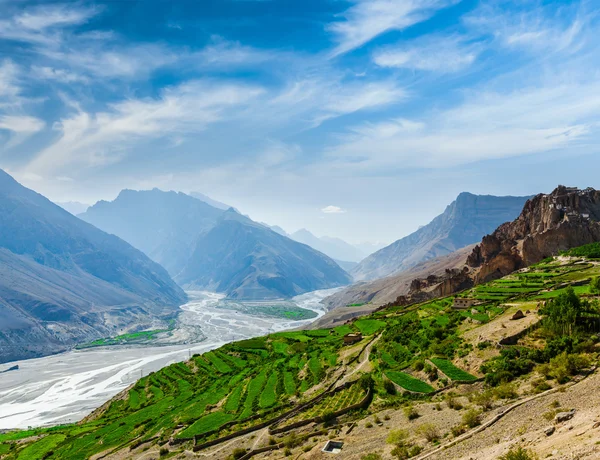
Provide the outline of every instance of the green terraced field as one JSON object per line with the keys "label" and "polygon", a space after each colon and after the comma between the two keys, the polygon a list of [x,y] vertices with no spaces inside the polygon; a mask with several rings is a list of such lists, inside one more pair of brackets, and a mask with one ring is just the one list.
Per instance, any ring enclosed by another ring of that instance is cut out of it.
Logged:
{"label": "green terraced field", "polygon": [[409,391],[421,393],[430,393],[435,391],[433,387],[419,379],[415,378],[408,374],[402,372],[392,371],[386,371],[385,375],[393,382],[405,389]]}
{"label": "green terraced field", "polygon": [[451,362],[445,359],[437,358],[431,358],[430,361],[444,373],[449,378],[454,381],[465,381],[465,382],[478,380],[476,379],[478,378],[461,369],[457,367]]}
{"label": "green terraced field", "polygon": [[384,328],[387,324],[383,321],[370,319],[362,319],[361,320],[357,320],[354,324],[360,331],[363,335],[367,336],[372,335]]}

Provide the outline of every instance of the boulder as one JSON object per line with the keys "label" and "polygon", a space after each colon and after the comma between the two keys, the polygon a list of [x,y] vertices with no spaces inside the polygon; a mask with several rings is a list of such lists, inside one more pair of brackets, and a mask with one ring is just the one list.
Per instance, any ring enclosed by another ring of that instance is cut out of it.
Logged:
{"label": "boulder", "polygon": [[511,320],[517,320],[521,319],[525,317],[525,314],[521,311],[523,310],[518,310],[511,318]]}
{"label": "boulder", "polygon": [[577,410],[573,409],[567,412],[561,412],[557,414],[556,415],[554,421],[557,423],[562,423],[572,419],[575,414],[576,411]]}
{"label": "boulder", "polygon": [[548,426],[544,431],[544,432],[546,436],[551,436],[555,431],[555,427],[553,426]]}

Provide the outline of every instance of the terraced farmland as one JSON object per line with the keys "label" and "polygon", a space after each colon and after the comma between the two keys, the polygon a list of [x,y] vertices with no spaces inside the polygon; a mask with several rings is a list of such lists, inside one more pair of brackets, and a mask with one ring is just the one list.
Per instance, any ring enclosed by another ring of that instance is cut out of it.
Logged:
{"label": "terraced farmland", "polygon": [[439,358],[431,358],[430,361],[444,373],[449,378],[454,381],[461,382],[468,382],[477,380],[478,378],[461,369],[457,367],[451,362],[445,359]]}
{"label": "terraced farmland", "polygon": [[402,372],[394,371],[386,371],[385,375],[393,382],[406,390],[419,393],[430,393],[436,390],[432,386],[423,381],[413,377],[410,375]]}

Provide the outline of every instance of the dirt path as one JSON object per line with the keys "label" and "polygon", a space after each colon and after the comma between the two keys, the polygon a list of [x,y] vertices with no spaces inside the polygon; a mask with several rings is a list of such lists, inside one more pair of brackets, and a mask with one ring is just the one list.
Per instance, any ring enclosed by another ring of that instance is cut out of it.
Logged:
{"label": "dirt path", "polygon": [[379,335],[369,343],[365,349],[362,354],[363,356],[358,365],[349,373],[344,375],[336,384],[336,388],[346,383],[350,377],[363,369],[370,364],[369,357],[370,359],[370,353],[373,346],[379,339],[382,335]]}

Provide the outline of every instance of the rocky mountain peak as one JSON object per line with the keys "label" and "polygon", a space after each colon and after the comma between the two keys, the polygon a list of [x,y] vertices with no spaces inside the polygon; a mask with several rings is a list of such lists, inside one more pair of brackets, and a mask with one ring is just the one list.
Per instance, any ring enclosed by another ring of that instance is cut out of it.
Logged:
{"label": "rocky mountain peak", "polygon": [[600,192],[590,187],[584,190],[560,185],[551,194],[539,194],[527,201],[517,220],[502,225],[493,233],[484,237],[482,241],[473,251],[467,261],[468,265],[480,269],[475,282],[483,282],[503,276],[515,270],[538,262],[561,251],[600,240]]}

